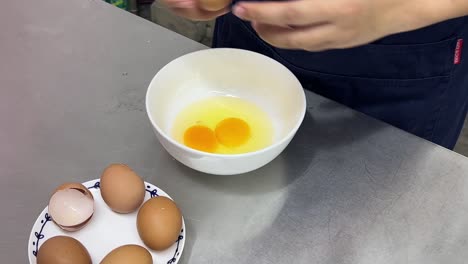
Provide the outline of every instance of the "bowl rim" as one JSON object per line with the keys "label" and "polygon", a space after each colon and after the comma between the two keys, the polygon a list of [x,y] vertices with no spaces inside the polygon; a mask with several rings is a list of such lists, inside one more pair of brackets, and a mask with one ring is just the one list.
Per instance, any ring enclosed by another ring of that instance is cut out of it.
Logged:
{"label": "bowl rim", "polygon": [[[307,106],[306,98],[303,86],[294,74],[285,66],[279,62],[265,55],[253,51],[235,48],[209,48],[190,52],[180,56],[170,61],[157,71],[148,86],[145,97],[145,101],[146,113],[153,127],[157,130],[159,134],[172,144],[192,154],[196,154],[209,157],[228,158],[245,157],[256,156],[272,149],[276,148],[292,138],[300,127],[305,117]],[[223,154],[206,152],[190,148],[181,143],[180,143],[168,135],[157,125],[149,111],[150,110],[149,97],[151,91],[154,83],[164,69],[170,66],[170,65],[191,55],[197,53],[211,52],[213,50],[227,50],[239,52],[251,53],[256,56],[260,56],[269,61],[282,67],[287,73],[291,75],[301,88],[299,92],[302,98],[302,104],[301,115],[292,129],[285,135],[278,140],[269,145],[268,146],[258,150],[244,153],[230,154]]]}

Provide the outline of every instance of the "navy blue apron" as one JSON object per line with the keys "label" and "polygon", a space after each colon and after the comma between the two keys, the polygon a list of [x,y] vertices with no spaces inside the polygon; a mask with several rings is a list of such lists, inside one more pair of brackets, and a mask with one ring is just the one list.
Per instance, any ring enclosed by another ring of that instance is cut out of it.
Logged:
{"label": "navy blue apron", "polygon": [[289,68],[298,78],[305,88],[411,133],[445,147],[451,149],[455,146],[468,109],[468,57],[463,58],[463,39],[468,43],[468,17],[455,19],[410,32],[402,33],[383,38],[370,44],[355,48],[320,52],[310,52],[275,48],[265,42],[257,35],[248,22],[243,21],[231,14],[227,14],[217,19],[214,35],[213,47],[226,47],[246,49],[261,53],[277,60]]}

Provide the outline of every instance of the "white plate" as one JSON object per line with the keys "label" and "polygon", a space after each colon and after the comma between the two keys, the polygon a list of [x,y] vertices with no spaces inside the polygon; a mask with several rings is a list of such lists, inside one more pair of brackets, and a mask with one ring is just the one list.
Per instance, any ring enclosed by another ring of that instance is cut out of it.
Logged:
{"label": "white plate", "polygon": [[[99,179],[96,179],[83,183],[93,194],[95,202],[95,211],[93,216],[89,223],[81,230],[74,232],[67,232],[62,230],[53,222],[48,214],[47,206],[38,217],[31,231],[28,246],[29,263],[36,264],[36,253],[44,241],[52,237],[59,235],[64,235],[72,237],[80,241],[86,247],[90,254],[93,263],[99,263],[109,252],[118,247],[125,244],[136,244],[147,248],[141,240],[138,234],[136,226],[136,221],[137,211],[129,214],[119,214],[112,211],[103,200],[100,194]],[[183,220],[182,229],[178,239],[171,247],[163,251],[156,251],[148,249],[152,255],[154,264],[177,264],[181,255],[183,250],[186,236],[185,229],[185,223]],[[156,196],[164,196],[173,199],[162,190],[152,184],[145,182],[146,190],[145,201]]]}

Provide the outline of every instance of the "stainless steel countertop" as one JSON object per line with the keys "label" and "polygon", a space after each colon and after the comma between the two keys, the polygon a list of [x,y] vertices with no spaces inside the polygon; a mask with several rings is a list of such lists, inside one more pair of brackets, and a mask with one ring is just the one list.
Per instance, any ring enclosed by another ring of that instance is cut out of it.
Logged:
{"label": "stainless steel countertop", "polygon": [[97,0],[17,0],[2,2],[0,10],[0,166],[0,202],[2,213],[0,248],[1,263],[27,263],[27,243],[32,224],[47,202],[50,190],[65,180],[84,181],[99,177],[103,168],[112,162],[125,162],[146,179],[164,189],[177,201],[183,211],[187,223],[188,240],[180,263],[366,263],[393,264],[468,263],[468,159],[348,109],[311,93],[307,94],[309,108],[306,118],[295,139],[282,155],[265,167],[252,173],[231,177],[206,175],[192,171],[172,159],[160,146],[151,128],[144,109],[144,99],[146,88],[156,71],[176,57],[205,47],[153,24]]}

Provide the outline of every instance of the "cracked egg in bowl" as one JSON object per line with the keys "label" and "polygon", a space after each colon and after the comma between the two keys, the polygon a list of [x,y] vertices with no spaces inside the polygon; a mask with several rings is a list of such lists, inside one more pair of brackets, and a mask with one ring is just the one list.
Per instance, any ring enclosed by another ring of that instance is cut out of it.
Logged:
{"label": "cracked egg in bowl", "polygon": [[238,49],[219,48],[197,51],[184,55],[170,62],[156,73],[148,88],[146,96],[146,108],[148,116],[158,140],[167,152],[177,160],[192,169],[206,173],[220,175],[229,175],[245,173],[258,169],[273,160],[285,149],[300,127],[306,111],[306,101],[303,89],[299,81],[285,66],[270,58],[254,52]]}

